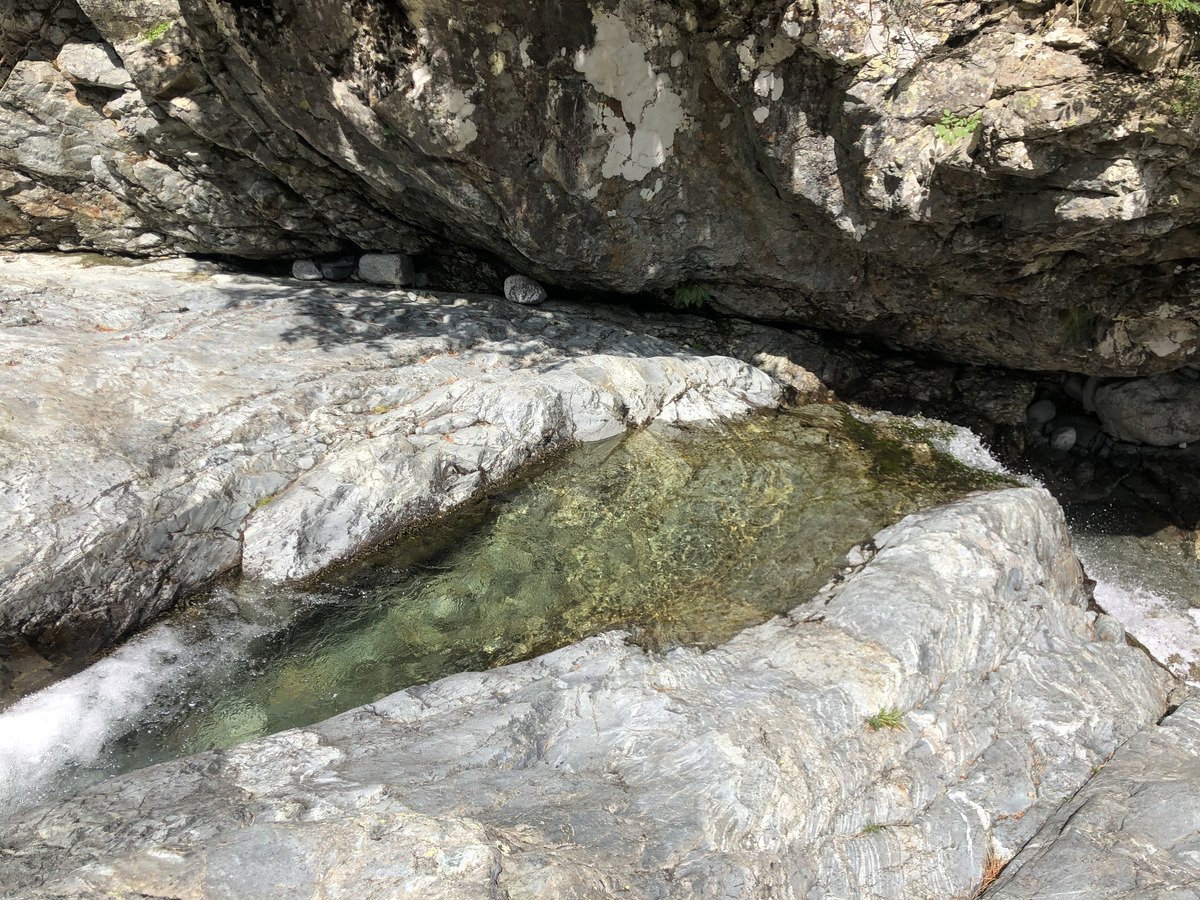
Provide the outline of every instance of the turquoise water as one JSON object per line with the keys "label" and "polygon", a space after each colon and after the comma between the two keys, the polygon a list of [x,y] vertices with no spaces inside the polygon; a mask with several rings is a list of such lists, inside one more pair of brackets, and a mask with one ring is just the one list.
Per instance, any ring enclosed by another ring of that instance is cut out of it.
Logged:
{"label": "turquoise water", "polygon": [[[683,644],[714,646],[744,628],[796,607],[829,578],[847,549],[908,512],[996,483],[994,477],[967,470],[926,443],[924,432],[899,419],[893,427],[866,426],[838,406],[812,406],[700,431],[653,429],[573,450],[503,489],[303,586],[283,588],[247,582],[227,584],[179,611],[80,674],[25,699],[0,715],[0,727],[51,736],[8,751],[0,737],[0,809],[5,805],[4,789],[41,779],[41,795],[67,793],[121,771],[311,723],[415,684],[525,659],[617,627],[652,652]],[[45,744],[36,765],[26,750]]]}

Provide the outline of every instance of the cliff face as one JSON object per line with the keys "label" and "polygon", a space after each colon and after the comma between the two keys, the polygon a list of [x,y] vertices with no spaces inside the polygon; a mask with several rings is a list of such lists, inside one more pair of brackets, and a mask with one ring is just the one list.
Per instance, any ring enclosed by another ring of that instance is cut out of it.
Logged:
{"label": "cliff face", "polygon": [[1200,342],[1200,161],[1193,157],[1200,86],[1188,69],[1193,47],[1181,24],[1118,0],[1062,5],[785,0],[684,2],[545,0],[467,5],[440,0],[79,0],[79,13],[8,14],[0,107],[0,246],[11,249],[91,248],[135,254],[216,253],[275,258],[363,247],[426,254],[453,280],[469,250],[562,286],[669,292],[685,281],[709,284],[714,303],[754,317],[861,333],[966,361],[1112,375],[1160,372],[1186,365]]}

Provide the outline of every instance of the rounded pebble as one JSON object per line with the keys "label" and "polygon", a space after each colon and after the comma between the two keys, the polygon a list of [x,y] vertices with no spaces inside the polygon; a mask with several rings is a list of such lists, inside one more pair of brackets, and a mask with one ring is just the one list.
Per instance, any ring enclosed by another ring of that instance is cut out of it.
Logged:
{"label": "rounded pebble", "polygon": [[1062,452],[1068,451],[1074,447],[1076,442],[1076,431],[1072,426],[1057,428],[1050,437],[1050,445],[1051,449]]}
{"label": "rounded pebble", "polygon": [[1052,401],[1044,399],[1033,403],[1028,407],[1026,417],[1027,424],[1032,428],[1039,429],[1057,416],[1057,408]]}
{"label": "rounded pebble", "polygon": [[547,299],[547,294],[544,288],[536,281],[523,275],[511,275],[504,281],[504,296],[510,301],[524,305],[536,305]]}

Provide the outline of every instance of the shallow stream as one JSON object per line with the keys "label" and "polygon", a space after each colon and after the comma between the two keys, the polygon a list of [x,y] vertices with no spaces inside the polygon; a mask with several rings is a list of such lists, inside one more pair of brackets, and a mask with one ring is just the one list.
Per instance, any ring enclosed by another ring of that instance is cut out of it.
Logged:
{"label": "shallow stream", "polygon": [[412,685],[529,658],[615,627],[653,652],[682,644],[710,646],[799,604],[832,575],[847,549],[902,515],[999,482],[998,475],[972,470],[932,445],[965,439],[962,432],[878,416],[869,425],[840,406],[810,406],[704,430],[651,429],[570,451],[515,483],[302,586],[283,588],[244,581],[218,586],[77,674],[14,703],[0,714],[0,813],[68,794],[112,775],[201,750],[221,748],[286,728],[309,724]]}

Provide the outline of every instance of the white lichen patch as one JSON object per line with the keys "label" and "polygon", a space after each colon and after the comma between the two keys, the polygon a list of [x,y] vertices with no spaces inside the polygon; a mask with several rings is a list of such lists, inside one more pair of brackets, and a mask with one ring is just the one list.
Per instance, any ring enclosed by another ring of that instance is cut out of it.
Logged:
{"label": "white lichen patch", "polygon": [[654,198],[657,194],[663,188],[664,182],[662,178],[657,178],[653,187],[654,188],[644,188],[639,192],[643,200],[648,202]]}
{"label": "white lichen patch", "polygon": [[676,134],[687,120],[681,97],[673,89],[669,74],[655,72],[647,57],[646,47],[632,39],[624,20],[606,11],[593,11],[596,39],[591,49],[581,48],[576,52],[574,66],[599,93],[616,101],[616,110],[607,105],[599,109],[600,128],[610,135],[610,144],[601,169],[603,178],[620,176],[631,182],[639,182],[648,174],[665,163]]}
{"label": "white lichen patch", "polygon": [[426,86],[432,79],[432,72],[427,66],[422,66],[412,70],[411,75],[413,82],[413,87],[407,94],[407,99],[414,101],[420,97]]}
{"label": "white lichen patch", "polygon": [[[436,83],[432,69],[427,66],[421,66],[411,71],[413,86],[405,96],[414,106],[424,109],[429,114],[428,125],[439,134],[455,152],[460,152],[478,136],[477,126],[470,118],[476,107],[470,98],[460,89],[452,85],[440,85]],[[489,62],[494,66],[496,61],[493,57]]]}
{"label": "white lichen patch", "polygon": [[754,93],[761,98],[776,101],[782,97],[784,86],[784,80],[771,71],[764,69],[759,72],[755,79],[754,86]]}

